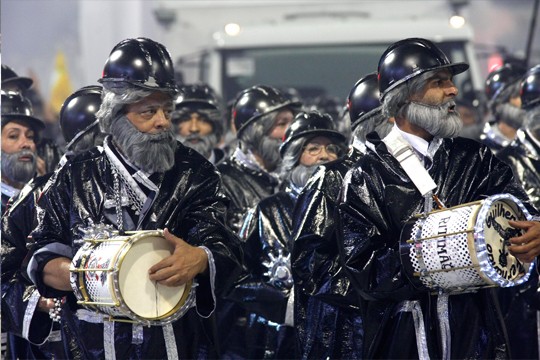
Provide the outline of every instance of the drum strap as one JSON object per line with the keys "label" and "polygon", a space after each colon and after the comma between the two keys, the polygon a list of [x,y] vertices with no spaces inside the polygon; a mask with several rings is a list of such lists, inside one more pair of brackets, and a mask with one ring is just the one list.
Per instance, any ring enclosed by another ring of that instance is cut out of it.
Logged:
{"label": "drum strap", "polygon": [[396,312],[411,312],[412,314],[414,323],[419,360],[429,360],[430,358],[428,349],[423,315],[422,310],[420,304],[418,300],[408,300],[400,302]]}
{"label": "drum strap", "polygon": [[423,197],[438,186],[436,184],[422,164],[409,143],[405,140],[396,128],[394,127],[386,137],[382,140],[386,146],[391,155],[398,161],[405,172],[409,177]]}
{"label": "drum strap", "polygon": [[449,294],[441,292],[439,292],[437,299],[437,314],[439,321],[439,326],[441,335],[442,355],[442,360],[450,360],[451,340],[448,307]]}

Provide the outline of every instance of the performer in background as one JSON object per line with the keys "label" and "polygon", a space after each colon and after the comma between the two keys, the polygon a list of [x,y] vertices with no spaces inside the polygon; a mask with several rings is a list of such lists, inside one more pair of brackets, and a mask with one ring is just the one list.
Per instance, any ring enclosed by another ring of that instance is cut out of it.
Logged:
{"label": "performer in background", "polygon": [[1,175],[2,201],[2,206],[1,213],[4,214],[8,200],[19,193],[20,189],[30,180],[37,175],[37,166],[38,158],[36,150],[36,144],[39,140],[39,133],[44,129],[44,122],[33,116],[32,106],[29,100],[24,97],[19,93],[11,91],[6,92],[2,91],[1,96],[2,109],[1,110],[1,118],[2,140],[1,144],[2,158],[1,164],[2,168]]}
{"label": "performer in background", "polygon": [[[527,71],[521,79],[520,86],[521,107],[525,112],[525,119],[522,128],[518,130],[515,140],[497,154],[499,158],[510,165],[536,209],[540,209],[540,65],[536,65]],[[519,359],[539,358],[540,334],[538,324],[540,317],[540,294],[538,290],[538,277],[536,273],[528,283],[515,288],[501,289],[501,306],[505,312],[505,321],[508,331],[513,358]]]}
{"label": "performer in background", "polygon": [[[231,156],[217,166],[223,180],[224,193],[232,200],[227,213],[227,223],[231,229],[238,233],[249,210],[258,204],[263,199],[279,191],[279,167],[281,160],[279,150],[285,131],[293,119],[299,103],[286,99],[281,92],[271,86],[257,85],[244,90],[238,94],[231,109],[238,145]],[[267,330],[266,322],[260,323],[256,322],[257,315],[245,309],[233,301],[220,301],[218,309],[218,323],[223,351],[225,358],[255,358],[263,345],[258,334],[265,334]]]}
{"label": "performer in background", "polygon": [[[49,358],[69,358],[69,344],[62,343],[58,324],[54,324],[49,312],[55,308],[55,299],[43,298],[26,276],[25,261],[29,256],[27,252],[33,245],[32,237],[28,237],[37,224],[36,203],[52,173],[37,177],[26,185],[16,197],[12,199],[8,210],[2,220],[2,309],[3,329],[10,331],[12,335],[29,340],[31,352],[25,354],[19,353],[11,357],[44,359]],[[60,114],[60,123],[67,146],[69,156],[82,152],[102,143],[98,122],[95,115],[101,104],[101,86],[88,86],[77,91],[68,98],[63,105]],[[62,165],[68,160],[65,154]]]}
{"label": "performer in background", "polygon": [[205,84],[193,84],[182,86],[175,102],[175,110],[172,118],[177,130],[177,139],[185,145],[192,148],[200,153],[212,163],[217,164],[223,160],[225,155],[224,151],[217,146],[222,140],[224,128],[224,114],[222,108],[221,101],[213,89],[209,86]]}
{"label": "performer in background", "polygon": [[[482,199],[487,196],[508,193],[521,200],[532,214],[537,215],[508,166],[497,159],[487,147],[469,139],[457,138],[463,122],[455,111],[455,98],[459,92],[452,81],[453,76],[468,70],[466,63],[451,63],[443,52],[432,42],[424,39],[411,38],[393,43],[383,54],[378,65],[379,85],[384,115],[395,118],[395,125],[390,133],[382,139],[377,136],[367,137],[370,144],[366,153],[346,175],[337,218],[343,228],[342,238],[338,243],[341,259],[354,287],[365,301],[363,322],[365,334],[364,358],[501,358],[510,355],[495,291],[483,289],[468,293],[452,295],[443,292],[439,293],[413,285],[400,258],[400,235],[405,225],[413,215],[429,212],[439,204],[450,207]],[[525,235],[509,239],[512,244],[508,249],[522,261],[534,259],[540,247],[540,222],[532,221],[510,222],[510,226],[524,228]]]}
{"label": "performer in background", "polygon": [[489,147],[495,153],[507,146],[515,139],[517,131],[522,126],[524,118],[524,112],[521,108],[521,101],[519,93],[521,79],[526,70],[526,68],[513,64],[506,64],[501,67],[492,71],[488,76],[485,83],[485,87],[491,118],[485,125],[483,132],[480,136],[480,140]]}
{"label": "performer in background", "polygon": [[290,253],[292,249],[291,235],[293,220],[292,216],[298,195],[317,166],[335,160],[346,151],[346,137],[337,131],[337,126],[329,114],[322,114],[317,111],[299,112],[286,131],[280,150],[282,158],[281,172],[282,190],[260,201],[249,213],[239,235],[245,242],[244,249],[245,259],[248,275],[235,289],[231,295],[243,306],[257,315],[257,323],[267,322],[267,328],[264,336],[268,340],[260,343],[260,353],[249,354],[254,358],[265,357],[283,359],[297,358],[293,314],[294,297],[292,293],[293,281],[290,262]]}
{"label": "performer in background", "polygon": [[357,162],[366,150],[365,143],[367,134],[376,131],[384,137],[392,125],[381,113],[377,76],[374,72],[359,79],[350,91],[347,100],[347,115],[350,119],[353,137],[348,153],[343,157],[318,167],[300,194],[293,218],[293,239],[292,266],[294,282],[294,315],[297,332],[297,346],[300,352],[299,357],[303,359],[342,358],[361,358],[363,337],[362,323],[359,305],[360,299],[352,287],[339,262],[335,231],[337,231],[333,217],[345,173]]}
{"label": "performer in background", "polygon": [[[60,169],[55,181],[44,193],[38,203],[38,226],[32,234],[37,246],[28,266],[29,275],[44,297],[67,297],[67,302],[61,306],[61,318],[67,322],[70,332],[68,341],[75,341],[79,350],[75,357],[88,358],[148,358],[161,359],[218,357],[210,321],[215,307],[215,298],[228,288],[240,270],[242,257],[237,238],[223,225],[227,202],[221,191],[220,177],[214,166],[195,151],[178,143],[172,130],[171,115],[177,90],[170,55],[163,45],[145,37],[121,41],[114,47],[105,65],[101,82],[103,86],[102,104],[97,114],[102,131],[111,135],[105,138],[103,146],[76,156]],[[141,282],[156,282],[164,287],[178,286],[194,280],[194,301],[187,303],[184,315],[171,323],[160,325],[144,326],[139,322],[116,321],[76,305],[70,280],[71,259],[77,256],[86,234],[97,233],[96,229],[114,229],[118,231],[165,229],[164,237],[173,246],[174,252],[149,268],[148,279],[141,278]]]}

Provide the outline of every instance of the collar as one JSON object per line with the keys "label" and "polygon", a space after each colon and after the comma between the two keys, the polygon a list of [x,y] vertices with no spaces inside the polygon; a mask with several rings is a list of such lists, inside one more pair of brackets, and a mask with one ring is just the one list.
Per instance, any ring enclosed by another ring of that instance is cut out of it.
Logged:
{"label": "collar", "polygon": [[428,152],[429,142],[422,138],[416,135],[403,131],[398,127],[396,123],[394,123],[394,127],[402,136],[413,148],[418,154],[423,156],[427,156]]}
{"label": "collar", "polygon": [[279,176],[274,173],[266,171],[256,160],[254,156],[250,150],[246,155],[238,146],[233,154],[232,158],[237,161],[240,165],[257,173],[261,174],[265,174],[270,177],[274,179],[278,183],[279,181]]}
{"label": "collar", "polygon": [[350,154],[355,149],[364,154],[366,153],[366,144],[363,143],[358,137],[354,136],[353,139],[353,141],[351,145]]}

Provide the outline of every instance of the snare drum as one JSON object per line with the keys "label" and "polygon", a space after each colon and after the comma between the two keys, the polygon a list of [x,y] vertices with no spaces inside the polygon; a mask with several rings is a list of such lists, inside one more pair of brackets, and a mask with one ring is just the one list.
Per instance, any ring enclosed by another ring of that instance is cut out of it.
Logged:
{"label": "snare drum", "polygon": [[72,261],[70,279],[71,285],[79,303],[90,310],[96,310],[110,316],[111,320],[122,321],[113,317],[126,317],[135,322],[143,323],[147,325],[163,325],[171,322],[179,318],[193,305],[195,297],[191,282],[181,286],[166,286],[150,280],[148,272],[149,268],[172,254],[174,248],[164,237],[161,230],[151,231],[128,232],[126,236],[114,236],[104,239],[85,239],[85,243],[78,251]]}
{"label": "snare drum", "polygon": [[400,255],[402,264],[408,277],[417,287],[456,293],[470,291],[480,288],[492,286],[509,287],[521,284],[527,281],[534,266],[534,263],[523,263],[508,252],[509,239],[521,235],[524,231],[510,227],[508,220],[530,220],[531,216],[521,202],[511,194],[499,194],[480,201],[465,204],[446,209],[436,210],[425,215],[417,215],[404,226],[401,235]]}

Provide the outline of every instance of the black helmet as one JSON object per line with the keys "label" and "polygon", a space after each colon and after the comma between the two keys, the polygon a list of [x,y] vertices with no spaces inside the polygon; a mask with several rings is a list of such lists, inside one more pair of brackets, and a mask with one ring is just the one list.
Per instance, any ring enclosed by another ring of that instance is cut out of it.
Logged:
{"label": "black helmet", "polygon": [[102,76],[98,81],[102,83],[117,82],[126,82],[144,89],[175,92],[177,91],[172,60],[168,51],[163,45],[150,39],[140,37],[135,39],[126,39],[117,44],[112,50],[105,64]]}
{"label": "black helmet", "polygon": [[485,92],[489,101],[494,102],[504,89],[513,84],[519,82],[527,70],[523,67],[510,64],[506,64],[497,69],[490,72],[486,80],[485,85]]}
{"label": "black helmet", "polygon": [[345,136],[336,130],[336,125],[332,118],[329,114],[322,114],[318,111],[311,111],[309,112],[301,112],[297,114],[287,129],[283,138],[283,142],[280,148],[280,153],[282,157],[293,140],[306,136],[314,137],[319,136],[323,136],[333,138],[340,142],[344,143],[347,141]]}
{"label": "black helmet", "polygon": [[370,73],[357,81],[351,90],[347,98],[347,107],[351,121],[351,129],[354,130],[360,123],[368,118],[367,114],[372,114],[372,111],[380,108],[381,104],[379,100],[380,96],[377,75],[376,73]]}
{"label": "black helmet", "polygon": [[536,106],[540,105],[540,65],[536,65],[527,71],[522,80],[521,84],[520,97],[521,95],[522,108],[526,110],[530,109]]}
{"label": "black helmet", "polygon": [[71,94],[64,102],[61,108],[59,119],[60,125],[64,138],[67,143],[66,148],[70,148],[73,143],[83,135],[100,123],[96,118],[96,113],[99,109],[101,105],[102,86],[93,85],[84,87]]}
{"label": "black helmet", "polygon": [[17,87],[21,90],[26,90],[32,86],[33,82],[32,78],[18,76],[13,69],[3,63],[1,66],[1,83],[3,88],[7,88],[11,83]]}
{"label": "black helmet", "polygon": [[2,90],[0,91],[1,97],[1,127],[14,120],[23,120],[28,121],[29,124],[36,132],[42,130],[45,126],[43,121],[33,116],[33,109],[30,101],[19,92],[10,91],[6,92]]}
{"label": "black helmet", "polygon": [[462,62],[452,64],[444,53],[432,42],[428,40],[420,38],[409,38],[397,42],[391,45],[383,54],[378,64],[379,88],[381,95],[381,102],[389,91],[412,78],[429,71],[441,69],[448,69],[454,75],[464,72],[469,68],[468,64]]}
{"label": "black helmet", "polygon": [[255,120],[269,113],[281,110],[287,107],[291,107],[296,108],[300,107],[300,102],[288,100],[276,89],[270,86],[260,85],[256,85],[241,92],[237,97],[233,105],[232,112],[232,116],[237,133],[237,135],[241,133],[246,126]]}
{"label": "black helmet", "polygon": [[213,128],[213,132],[219,137],[221,137],[223,130],[223,116],[220,99],[216,92],[208,84],[194,84],[190,85],[183,85],[180,89],[175,102],[175,114],[173,114],[173,120],[177,119],[179,113],[182,113],[186,111],[211,110],[216,112],[211,116],[207,116],[208,120],[212,122]]}

